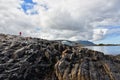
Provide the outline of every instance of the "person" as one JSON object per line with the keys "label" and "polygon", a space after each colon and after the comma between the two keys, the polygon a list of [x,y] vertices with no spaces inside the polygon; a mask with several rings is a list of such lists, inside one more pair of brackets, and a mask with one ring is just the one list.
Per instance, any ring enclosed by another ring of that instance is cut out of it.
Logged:
{"label": "person", "polygon": [[22,34],[22,32],[19,32],[20,37]]}

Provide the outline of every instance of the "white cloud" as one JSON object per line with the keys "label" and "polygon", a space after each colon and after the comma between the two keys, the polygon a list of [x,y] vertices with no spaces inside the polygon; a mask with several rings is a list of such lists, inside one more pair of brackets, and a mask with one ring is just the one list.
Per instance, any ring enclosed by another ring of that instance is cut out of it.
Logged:
{"label": "white cloud", "polygon": [[0,23],[0,32],[2,33],[13,34],[17,34],[21,31],[25,33],[26,35],[27,30],[32,30],[36,25],[37,27],[36,22],[35,24],[32,20],[33,17],[25,14],[22,10],[23,9],[18,9],[22,6],[20,6],[21,1],[19,0],[0,0],[0,20],[1,18]]}
{"label": "white cloud", "polygon": [[109,29],[94,29],[93,33],[94,31],[93,36],[94,41],[103,39],[103,37],[104,39],[107,34],[108,30]]}
{"label": "white cloud", "polygon": [[[0,22],[0,32],[7,33],[11,33],[16,34],[20,31],[24,32],[26,36],[27,35],[36,37],[40,37],[48,39],[64,39],[75,40],[79,39],[86,40],[97,40],[102,39],[106,36],[105,35],[110,33],[107,28],[108,26],[116,26],[120,25],[120,18],[119,20],[120,12],[120,8],[119,10],[120,4],[119,6],[120,1],[118,0],[90,0],[92,1],[86,0],[59,0],[61,1],[55,0],[34,0],[32,1],[37,3],[33,8],[33,9],[28,10],[27,13],[31,13],[35,11],[36,11],[39,13],[35,15],[29,15],[25,14],[23,10],[17,8],[20,8],[20,4],[24,2],[23,1],[17,0],[1,0],[0,3],[0,19],[2,19]],[[36,33],[35,29],[36,27],[40,27],[40,31],[37,31]],[[107,29],[102,29],[103,25]]]}

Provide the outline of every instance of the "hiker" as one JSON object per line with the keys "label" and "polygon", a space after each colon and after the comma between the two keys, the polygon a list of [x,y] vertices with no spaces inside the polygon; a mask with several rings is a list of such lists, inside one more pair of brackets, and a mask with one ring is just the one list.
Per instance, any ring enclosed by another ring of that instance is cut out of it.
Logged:
{"label": "hiker", "polygon": [[22,34],[22,32],[19,32],[20,37]]}

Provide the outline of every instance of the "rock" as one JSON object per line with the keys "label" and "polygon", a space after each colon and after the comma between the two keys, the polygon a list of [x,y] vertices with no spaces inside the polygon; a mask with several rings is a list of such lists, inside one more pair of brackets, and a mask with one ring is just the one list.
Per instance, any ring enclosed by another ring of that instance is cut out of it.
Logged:
{"label": "rock", "polygon": [[115,56],[109,55],[104,55],[103,53],[87,49],[88,48],[83,48],[79,47],[71,46],[64,45],[58,42],[54,41],[50,41],[42,39],[34,38],[29,38],[21,37],[13,35],[8,35],[0,34],[0,80],[119,80],[120,78],[120,55]]}
{"label": "rock", "polygon": [[[120,74],[120,71],[115,71],[120,69],[120,67],[116,67],[116,68],[115,70],[115,66],[120,66],[120,64],[112,60],[116,59],[115,60],[117,59],[110,56],[108,61],[108,56],[104,55],[104,54],[99,52],[86,49],[82,48],[84,49],[81,49],[80,54],[78,53],[72,53],[72,55],[70,51],[70,53],[65,50],[66,51],[62,51],[66,53],[66,55],[61,58],[60,61],[57,62],[55,66],[56,70],[56,74],[59,80],[118,80],[118,76],[119,78],[120,76],[117,75]],[[68,65],[68,63],[66,63],[67,59],[63,59],[67,56],[67,57],[71,57],[67,55],[71,55],[72,57]],[[79,55],[77,56],[74,55]]]}
{"label": "rock", "polygon": [[22,58],[20,57],[24,56],[25,48],[23,47],[19,49],[14,52],[13,55],[14,58]]}

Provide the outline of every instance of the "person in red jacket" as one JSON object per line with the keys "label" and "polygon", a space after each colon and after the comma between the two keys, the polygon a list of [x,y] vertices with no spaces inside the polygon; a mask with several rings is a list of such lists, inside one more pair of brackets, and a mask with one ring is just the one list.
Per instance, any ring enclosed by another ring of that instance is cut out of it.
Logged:
{"label": "person in red jacket", "polygon": [[19,32],[20,37],[22,34],[22,32]]}

